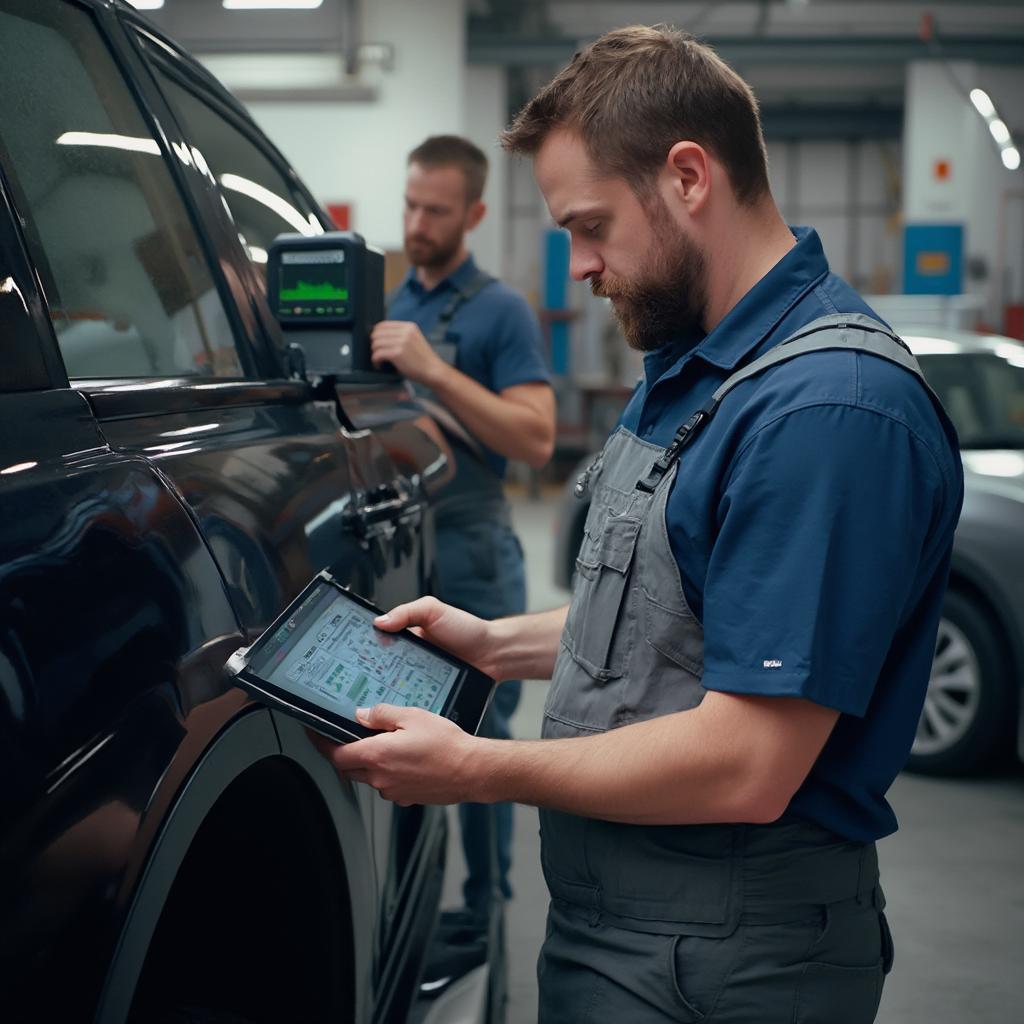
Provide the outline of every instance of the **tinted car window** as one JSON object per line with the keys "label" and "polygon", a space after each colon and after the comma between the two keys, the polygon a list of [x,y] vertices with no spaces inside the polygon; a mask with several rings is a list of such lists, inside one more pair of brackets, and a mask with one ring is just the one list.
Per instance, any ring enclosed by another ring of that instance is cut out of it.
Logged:
{"label": "tinted car window", "polygon": [[89,14],[67,4],[44,0],[6,0],[0,13],[0,155],[26,223],[28,242],[42,278],[51,317],[69,377],[213,375],[241,376],[241,368],[230,326],[201,247],[158,147]]}
{"label": "tinted car window", "polygon": [[969,449],[1024,448],[1024,347],[1008,342],[1006,357],[990,352],[941,355],[923,355],[919,357],[922,370],[956,427],[962,447]]}
{"label": "tinted car window", "polygon": [[263,152],[229,121],[169,75],[161,73],[160,80],[166,96],[194,145],[198,147],[217,180],[250,259],[258,265],[265,265],[269,243],[280,233],[297,232],[308,235],[323,233],[322,228],[308,203],[290,188],[284,176]]}

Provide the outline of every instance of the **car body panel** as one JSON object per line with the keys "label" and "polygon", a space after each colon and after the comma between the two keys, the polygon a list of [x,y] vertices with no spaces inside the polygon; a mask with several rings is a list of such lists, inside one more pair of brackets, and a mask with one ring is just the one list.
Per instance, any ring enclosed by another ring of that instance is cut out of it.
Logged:
{"label": "car body panel", "polygon": [[[11,184],[0,174],[0,340],[19,349],[0,383],[0,725],[7,788],[0,803],[0,967],[7,1014],[30,1009],[35,1019],[86,1020],[100,1004],[104,1021],[123,1021],[165,899],[196,830],[233,783],[256,765],[286,763],[329,815],[335,840],[325,855],[345,877],[356,916],[356,1020],[377,1020],[408,1003],[437,903],[446,832],[444,815],[433,808],[401,815],[365,786],[342,783],[297,725],[258,707],[226,683],[221,669],[228,655],[259,632],[323,566],[384,606],[423,593],[433,566],[429,497],[451,471],[442,437],[398,380],[386,378],[331,390],[289,378],[256,268],[248,260],[212,177],[171,155],[188,145],[124,21],[142,24],[128,8],[98,0],[62,0],[93,15],[169,166],[208,261],[226,315],[221,343],[236,347],[249,378],[67,378],[49,317],[41,278],[26,257],[25,219],[15,210]],[[184,73],[227,96],[193,61],[171,48]],[[246,129],[301,189],[301,183],[250,121]]]}
{"label": "car body panel", "polygon": [[[80,1011],[96,993],[96,972],[117,933],[118,893],[137,859],[142,817],[187,735],[189,710],[223,691],[216,661],[240,642],[241,633],[221,577],[189,515],[145,460],[115,452],[106,445],[81,394],[67,390],[0,395],[5,461],[13,450],[30,468],[0,477],[0,506],[5,527],[0,568],[0,605],[3,609],[3,754],[7,770],[0,829],[0,868],[3,874],[3,960],[8,1005],[18,1005],[18,992],[37,1002],[51,998],[62,1012]],[[74,957],[68,986],[42,986],[37,966],[83,942],[82,955]]]}

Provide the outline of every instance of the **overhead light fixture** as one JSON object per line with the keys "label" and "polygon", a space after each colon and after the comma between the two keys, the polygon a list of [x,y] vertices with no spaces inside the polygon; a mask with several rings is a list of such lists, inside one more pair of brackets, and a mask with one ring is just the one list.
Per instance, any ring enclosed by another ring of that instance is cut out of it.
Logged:
{"label": "overhead light fixture", "polygon": [[990,132],[1000,151],[1000,155],[1003,165],[1009,170],[1015,170],[1019,168],[1021,160],[1020,153],[1014,144],[1010,131],[1005,122],[999,117],[992,99],[985,91],[979,88],[970,90],[969,97],[972,104],[987,124]]}
{"label": "overhead light fixture", "polygon": [[227,10],[313,10],[322,6],[324,0],[222,0],[222,6]]}
{"label": "overhead light fixture", "polygon": [[156,10],[164,7],[164,0],[128,0],[129,4],[138,10]]}
{"label": "overhead light fixture", "polygon": [[997,117],[988,122],[990,132],[995,141],[1001,146],[1009,141],[1010,137],[1010,133],[1005,123]]}
{"label": "overhead light fixture", "polygon": [[994,105],[986,92],[978,88],[976,88],[970,91],[970,97],[971,101],[983,118],[995,117],[995,110]]}

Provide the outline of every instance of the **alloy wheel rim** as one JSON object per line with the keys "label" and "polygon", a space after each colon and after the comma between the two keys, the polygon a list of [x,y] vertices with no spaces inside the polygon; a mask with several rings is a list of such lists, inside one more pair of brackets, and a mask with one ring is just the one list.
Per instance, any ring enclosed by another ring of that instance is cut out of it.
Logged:
{"label": "alloy wheel rim", "polygon": [[976,716],[980,699],[981,681],[980,667],[973,647],[963,630],[945,617],[940,620],[930,679],[912,750],[912,754],[927,756],[943,753],[961,740],[968,731]]}

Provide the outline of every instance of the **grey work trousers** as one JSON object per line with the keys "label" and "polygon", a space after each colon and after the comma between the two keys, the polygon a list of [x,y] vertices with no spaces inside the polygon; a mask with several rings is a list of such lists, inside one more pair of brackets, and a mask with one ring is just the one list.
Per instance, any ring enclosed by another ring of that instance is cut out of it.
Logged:
{"label": "grey work trousers", "polygon": [[538,963],[540,998],[538,1024],[688,1024],[700,1021],[709,1024],[868,1024],[875,1019],[885,976],[891,966],[893,948],[879,889],[869,897],[830,905],[806,905],[784,922],[765,923],[762,915],[746,915],[732,934],[723,938],[645,933],[606,924],[584,908],[557,899],[550,904],[546,939]]}

